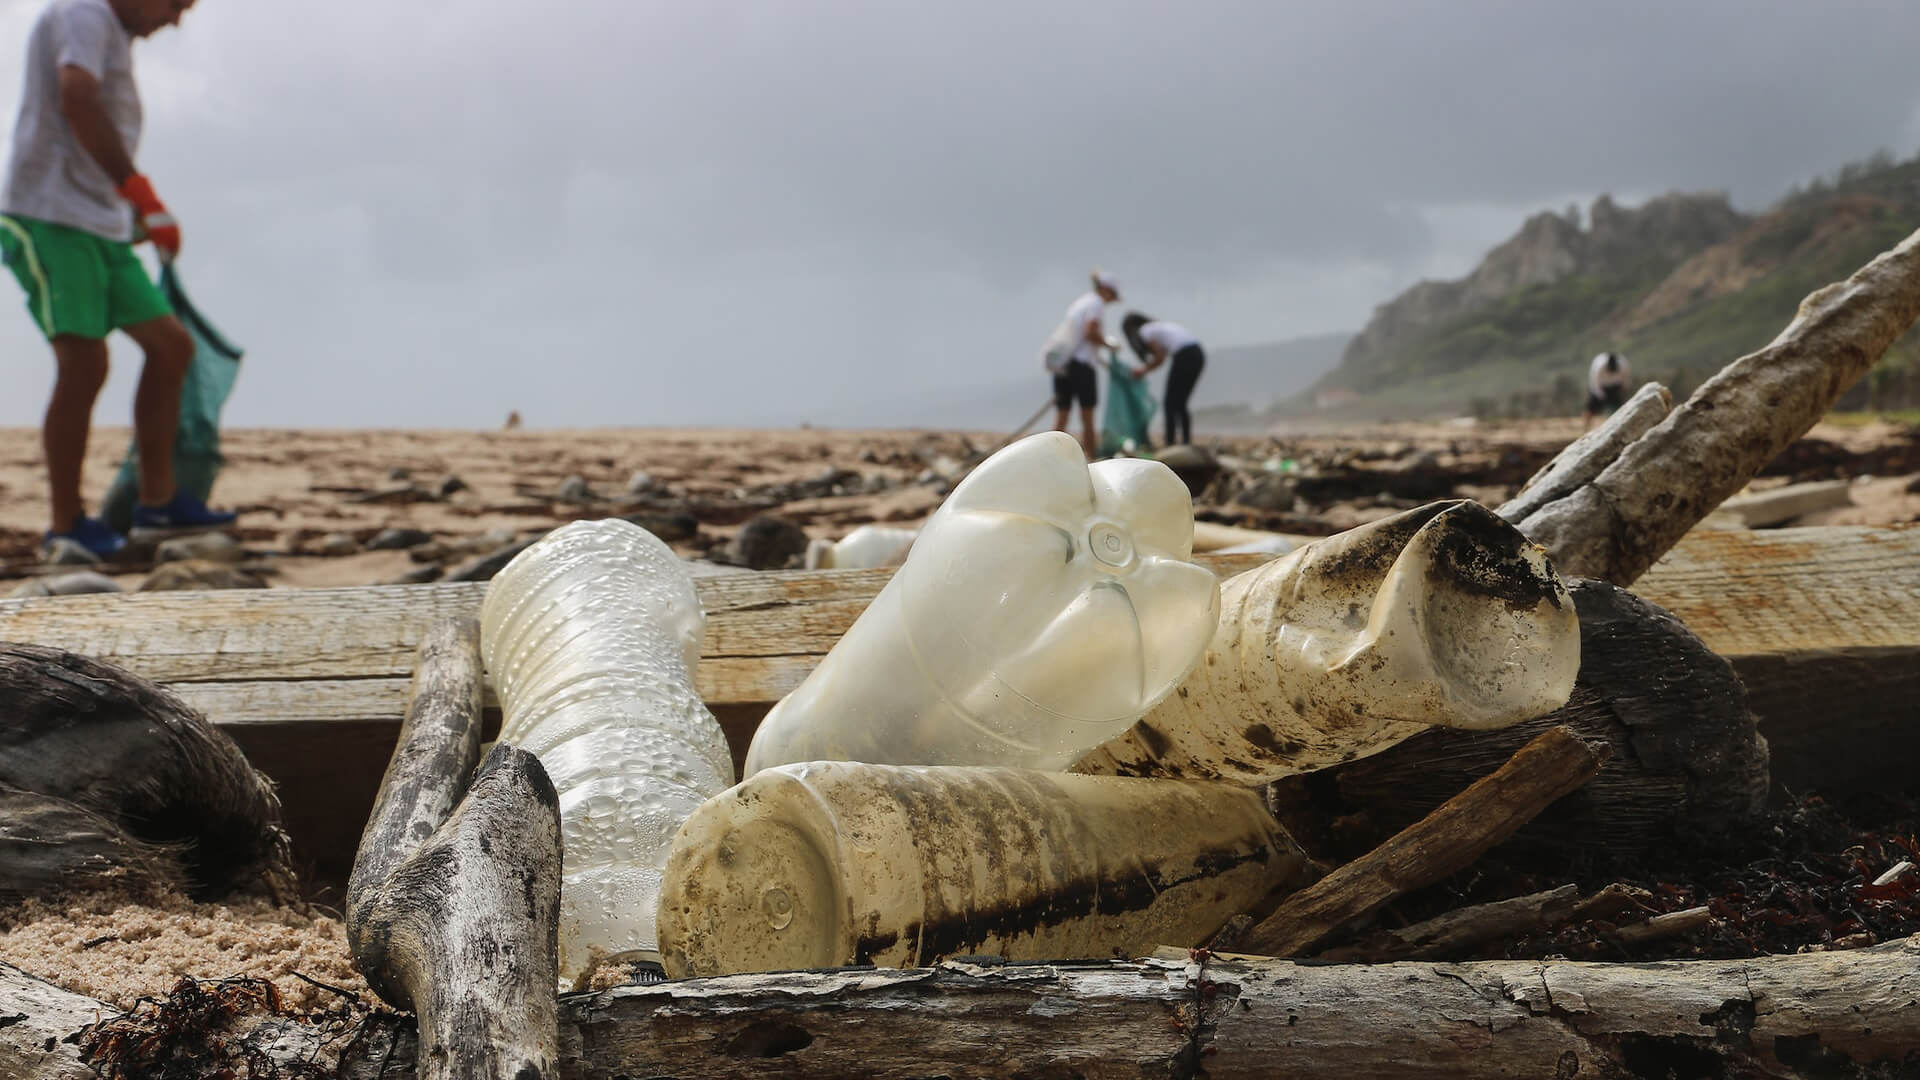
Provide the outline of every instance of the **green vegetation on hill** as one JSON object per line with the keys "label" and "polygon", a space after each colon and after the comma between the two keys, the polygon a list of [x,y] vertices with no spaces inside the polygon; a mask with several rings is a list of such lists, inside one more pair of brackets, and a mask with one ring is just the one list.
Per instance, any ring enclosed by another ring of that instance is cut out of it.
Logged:
{"label": "green vegetation on hill", "polygon": [[[1463,410],[1509,415],[1579,410],[1587,363],[1596,352],[1610,349],[1626,353],[1638,378],[1659,379],[1683,394],[1727,363],[1766,344],[1792,319],[1802,299],[1817,288],[1846,277],[1920,227],[1920,157],[1900,163],[1884,152],[1811,183],[1717,241],[1703,235],[1694,249],[1671,242],[1707,204],[1696,197],[1671,197],[1660,213],[1610,210],[1616,227],[1609,243],[1576,248],[1574,269],[1552,280],[1536,281],[1437,318],[1406,319],[1363,332],[1367,353],[1351,348],[1347,360],[1320,384],[1358,389],[1367,397],[1348,410],[1390,417]],[[1888,409],[1920,406],[1920,339],[1910,333],[1845,400],[1847,407]],[[1491,254],[1475,275],[1492,276],[1488,268],[1542,230],[1526,230]],[[1618,243],[1624,230],[1633,243]]]}

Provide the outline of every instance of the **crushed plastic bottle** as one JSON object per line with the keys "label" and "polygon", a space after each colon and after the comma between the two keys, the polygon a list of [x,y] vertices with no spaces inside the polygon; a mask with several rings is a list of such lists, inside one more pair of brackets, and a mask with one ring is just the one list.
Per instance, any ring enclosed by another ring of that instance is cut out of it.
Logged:
{"label": "crushed plastic bottle", "polygon": [[694,690],[692,673],[699,656],[705,620],[690,575],[672,550],[646,530],[622,520],[610,519],[562,526],[519,555],[491,581],[481,611],[483,655],[504,714],[500,739],[537,755],[558,789],[564,844],[559,964],[563,983],[572,983],[602,958],[631,952],[650,959],[657,953],[654,918],[662,870],[675,829],[702,801],[733,784],[732,762],[723,733]]}
{"label": "crushed plastic bottle", "polygon": [[809,543],[805,556],[805,568],[810,569],[864,569],[900,565],[906,558],[920,530],[877,525],[861,525],[836,542],[816,538]]}
{"label": "crushed plastic bottle", "polygon": [[1055,431],[1023,439],[994,454],[961,482],[923,528],[906,562],[802,685],[774,707],[759,728],[747,757],[746,774],[775,765],[816,759],[939,765],[981,764],[1063,769],[1087,751],[1122,732],[1179,683],[1198,660],[1217,622],[1219,584],[1211,572],[1190,562],[1193,522],[1188,490],[1165,465],[1135,459],[1086,464],[1078,442]]}
{"label": "crushed plastic bottle", "polygon": [[673,977],[865,964],[887,967],[923,966],[954,955],[994,954],[1014,962],[1141,955],[1158,945],[1199,945],[1229,919],[1280,889],[1305,884],[1307,861],[1252,790],[1227,785],[1096,777],[1008,768],[881,766],[842,762],[813,762],[765,770],[699,808],[675,837],[659,912],[662,964]]}
{"label": "crushed plastic bottle", "polygon": [[1133,776],[1168,776],[1256,784],[1322,768],[1385,749],[1432,725],[1488,730],[1540,716],[1567,703],[1580,665],[1579,623],[1570,594],[1541,549],[1489,509],[1468,500],[1432,503],[1310,544],[1223,583],[1221,619],[1206,659],[1183,685],[1130,731],[1080,760],[1075,771]]}

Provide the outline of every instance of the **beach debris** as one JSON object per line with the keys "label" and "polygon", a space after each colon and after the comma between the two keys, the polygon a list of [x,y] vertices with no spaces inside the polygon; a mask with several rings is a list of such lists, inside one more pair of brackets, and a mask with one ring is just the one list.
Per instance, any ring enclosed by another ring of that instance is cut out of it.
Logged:
{"label": "beach debris", "polygon": [[41,548],[41,562],[52,565],[90,566],[100,564],[102,560],[92,551],[75,541],[65,537],[56,537]]}
{"label": "beach debris", "polygon": [[445,572],[443,565],[429,563],[416,566],[392,579],[388,584],[405,585],[430,583],[441,579]]}
{"label": "beach debris", "polygon": [[95,571],[74,571],[60,574],[51,574],[26,580],[12,590],[9,596],[13,598],[25,598],[75,595],[118,592],[122,591],[121,586],[111,578]]}
{"label": "beach debris", "polygon": [[272,783],[252,768],[230,737],[176,697],[152,682],[100,661],[37,645],[0,643],[0,790],[17,795],[0,814],[0,896],[111,881],[111,868],[123,868],[133,883],[184,883],[197,898],[220,896],[237,889],[256,889],[291,900],[296,886]]}
{"label": "beach debris", "polygon": [[1197,499],[1207,490],[1222,471],[1223,465],[1215,455],[1203,447],[1187,444],[1177,444],[1160,449],[1154,454],[1155,458],[1174,472],[1187,487],[1191,496]]}
{"label": "beach debris", "polygon": [[411,479],[411,470],[404,466],[394,466],[389,468],[386,474],[386,478],[390,481],[405,481]]}
{"label": "beach debris", "polygon": [[599,501],[602,497],[595,493],[583,475],[571,474],[563,479],[556,491],[557,498],[563,501],[584,502]]}
{"label": "beach debris", "polygon": [[1795,484],[1731,497],[1722,502],[1716,511],[1735,515],[1747,528],[1763,528],[1788,524],[1808,514],[1853,505],[1852,493],[1853,481],[1843,479]]}
{"label": "beach debris", "polygon": [[974,470],[926,523],[905,563],[801,686],[776,705],[757,730],[746,764],[748,774],[773,765],[812,760],[848,760],[902,764],[988,764],[1060,769],[1125,728],[1176,687],[1197,662],[1218,619],[1218,584],[1211,572],[1190,562],[1193,514],[1186,488],[1159,463],[1131,458],[1088,465],[1076,439],[1050,431],[1014,442]]}
{"label": "beach debris", "polygon": [[450,474],[444,477],[435,490],[436,495],[443,500],[458,492],[469,490],[467,483],[458,475]]}
{"label": "beach debris", "polygon": [[341,532],[334,532],[321,537],[312,548],[313,553],[325,557],[344,557],[358,554],[363,550],[360,544],[352,535]]}
{"label": "beach debris", "polygon": [[240,566],[198,559],[161,564],[139,584],[135,591],[143,592],[164,591],[185,591],[268,588],[267,582],[257,574]]}
{"label": "beach debris", "polygon": [[1306,861],[1249,790],[1223,785],[1092,777],[1009,768],[884,766],[843,762],[815,762],[770,768],[700,805],[676,835],[660,900],[660,952],[669,977],[843,966],[925,967],[948,957],[985,954],[1012,962],[1139,956],[1159,944],[1199,945],[1230,917],[1307,878]]}
{"label": "beach debris", "polygon": [[408,527],[389,527],[382,530],[369,539],[366,545],[366,550],[394,550],[414,548],[433,540],[433,534],[424,530]]}
{"label": "beach debris", "polygon": [[727,559],[737,565],[757,570],[783,569],[806,552],[808,538],[803,529],[786,518],[762,513],[744,523],[726,550]]}
{"label": "beach debris", "polygon": [[805,569],[861,569],[901,565],[907,557],[919,530],[876,525],[860,525],[838,541],[830,541],[820,538],[810,540],[805,552]]}
{"label": "beach debris", "polygon": [[508,1079],[557,1075],[558,912],[561,892],[561,827],[558,794],[538,758],[503,741],[479,765],[483,684],[477,621],[464,618],[436,621],[419,647],[405,720],[360,843],[348,889],[344,924],[356,964],[370,986],[392,1006],[416,1013],[422,1048],[420,1077]]}
{"label": "beach debris", "polygon": [[663,490],[653,474],[644,469],[637,469],[629,476],[626,486],[627,494],[636,496],[657,493]]}
{"label": "beach debris", "polygon": [[675,543],[691,540],[699,534],[699,522],[693,515],[682,512],[665,512],[641,511],[620,515],[621,519],[642,527],[666,543]]}
{"label": "beach debris", "polygon": [[1539,549],[1493,512],[1468,500],[1433,503],[1314,543],[1228,580],[1222,585],[1220,616],[1205,658],[1182,685],[1131,729],[1079,761],[1075,771],[1220,779],[1252,784],[1319,769],[1387,748],[1432,725],[1489,730],[1539,716],[1567,703],[1579,666],[1579,621],[1566,587]]}
{"label": "beach debris", "polygon": [[473,581],[477,582],[490,580],[515,558],[536,542],[539,537],[509,542],[444,573],[443,580],[451,582]]}
{"label": "beach debris", "polygon": [[732,760],[723,734],[692,684],[706,620],[686,566],[662,541],[629,522],[607,519],[564,525],[518,556],[490,584],[481,610],[483,652],[503,713],[500,738],[538,756],[559,792],[565,853],[560,922],[560,978],[572,985],[603,959],[636,952],[649,960],[656,950],[655,915],[660,879],[674,831],[701,802],[734,783]]}
{"label": "beach debris", "polygon": [[157,563],[197,560],[225,563],[239,563],[247,556],[244,548],[233,536],[222,532],[210,532],[171,538],[160,542],[154,549],[153,560]]}

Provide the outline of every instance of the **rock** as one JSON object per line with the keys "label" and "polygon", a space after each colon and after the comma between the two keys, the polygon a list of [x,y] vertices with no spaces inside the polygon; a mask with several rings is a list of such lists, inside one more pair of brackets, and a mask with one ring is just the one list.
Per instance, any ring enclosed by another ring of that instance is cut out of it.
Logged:
{"label": "rock", "polygon": [[322,537],[313,548],[315,554],[328,557],[343,557],[357,554],[362,550],[361,546],[353,536],[339,531]]}
{"label": "rock", "polygon": [[623,519],[645,529],[664,542],[673,543],[692,539],[698,532],[698,521],[691,514],[681,513],[638,512],[624,515]]}
{"label": "rock", "polygon": [[728,549],[729,560],[736,565],[749,567],[756,570],[781,569],[804,554],[809,537],[797,524],[774,515],[759,515],[744,523]]}
{"label": "rock", "polygon": [[1733,496],[1721,503],[1719,510],[1740,516],[1748,528],[1761,528],[1785,524],[1807,514],[1852,505],[1850,485],[1846,479],[1793,484],[1759,493]]}
{"label": "rock", "polygon": [[439,497],[444,499],[457,492],[468,490],[468,486],[458,475],[449,475],[441,481],[436,490]]}
{"label": "rock", "polygon": [[429,583],[440,579],[444,571],[440,565],[428,564],[416,567],[392,579],[387,583],[401,585]]}
{"label": "rock", "polygon": [[1905,485],[1904,489],[1905,493],[1912,494],[1920,494],[1920,475],[1916,475]]}
{"label": "rock", "polygon": [[1296,498],[1297,482],[1293,476],[1282,473],[1264,473],[1251,478],[1247,486],[1236,494],[1236,502],[1257,509],[1284,513],[1293,511]]}
{"label": "rock", "polygon": [[122,587],[112,579],[94,571],[77,571],[30,579],[22,583],[9,594],[13,598],[26,598],[120,592]]}
{"label": "rock", "polygon": [[266,582],[259,576],[233,565],[203,560],[187,560],[162,564],[140,584],[136,591],[184,591],[259,588],[267,588]]}
{"label": "rock", "polygon": [[432,534],[420,529],[407,527],[390,527],[383,530],[370,539],[366,545],[366,550],[396,550],[414,548],[433,540]]}
{"label": "rock", "polygon": [[564,478],[557,489],[558,498],[565,501],[584,502],[594,501],[599,498],[593,491],[584,477],[574,473]]}
{"label": "rock", "polygon": [[878,464],[880,461],[879,455],[870,447],[862,450],[859,456],[859,460],[863,463],[868,464]]}
{"label": "rock", "polygon": [[165,563],[196,560],[231,564],[240,562],[245,555],[241,545],[229,534],[215,532],[176,537],[160,542],[154,552],[154,562]]}
{"label": "rock", "polygon": [[1174,472],[1188,489],[1190,496],[1196,498],[1205,492],[1222,470],[1222,466],[1211,453],[1200,447],[1183,444],[1164,448],[1158,455],[1158,460]]}
{"label": "rock", "polygon": [[396,466],[389,469],[387,473],[387,479],[394,481],[402,481],[410,479],[411,475],[409,468],[401,466]]}
{"label": "rock", "polygon": [[448,572],[443,580],[453,582],[490,580],[516,556],[536,541],[537,537],[514,542],[468,562]]}
{"label": "rock", "polygon": [[878,494],[883,493],[891,489],[893,485],[891,478],[883,473],[874,473],[867,476],[865,483],[865,491],[869,494]]}
{"label": "rock", "polygon": [[645,470],[636,470],[630,475],[626,487],[628,493],[634,495],[642,495],[652,493],[659,490],[659,485],[653,475]]}
{"label": "rock", "polygon": [[97,565],[102,561],[97,555],[75,541],[65,538],[57,538],[42,549],[42,561],[52,565],[63,565],[82,566]]}

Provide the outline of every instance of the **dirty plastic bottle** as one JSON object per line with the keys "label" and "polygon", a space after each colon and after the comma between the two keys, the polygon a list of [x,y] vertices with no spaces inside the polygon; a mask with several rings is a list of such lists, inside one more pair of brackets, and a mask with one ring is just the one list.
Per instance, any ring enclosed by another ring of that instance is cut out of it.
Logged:
{"label": "dirty plastic bottle", "polygon": [[1078,772],[1214,779],[1253,784],[1323,768],[1386,749],[1431,725],[1486,730],[1540,716],[1567,703],[1580,665],[1579,622],[1569,592],[1541,549],[1492,511],[1473,501],[1440,501],[1312,543],[1223,583],[1221,619],[1205,659],[1181,686],[1131,730],[1077,763]]}
{"label": "dirty plastic bottle", "polygon": [[810,542],[806,552],[805,565],[807,569],[862,569],[900,565],[906,558],[920,530],[877,525],[861,525],[836,542],[817,538]]}
{"label": "dirty plastic bottle", "polygon": [[1087,465],[1076,440],[1055,431],[1023,439],[991,456],[960,483],[921,531],[907,560],[809,677],[767,714],[749,750],[746,773],[799,760],[847,760],[900,764],[974,764],[1063,769],[1092,748],[1122,732],[1178,683],[1198,660],[1217,621],[1218,583],[1211,572],[1190,562],[1193,523],[1189,491],[1164,464],[1135,459]]}
{"label": "dirty plastic bottle", "polygon": [[675,837],[659,914],[662,964],[673,977],[865,964],[887,967],[924,966],[955,955],[990,954],[1018,961],[1139,956],[1159,945],[1199,945],[1232,916],[1253,908],[1276,890],[1300,887],[1308,876],[1305,858],[1251,790],[1229,785],[1099,777],[1007,768],[882,766],[843,762],[814,762],[768,769],[699,807]]}
{"label": "dirty plastic bottle", "polygon": [[538,755],[559,793],[563,840],[560,967],[563,983],[572,983],[602,957],[631,953],[650,959],[656,954],[654,915],[662,870],[673,834],[693,808],[733,783],[732,760],[723,734],[692,685],[706,619],[683,561],[651,533],[626,521],[611,519],[562,526],[519,555],[491,581],[481,611],[483,656],[504,713],[500,739]]}

